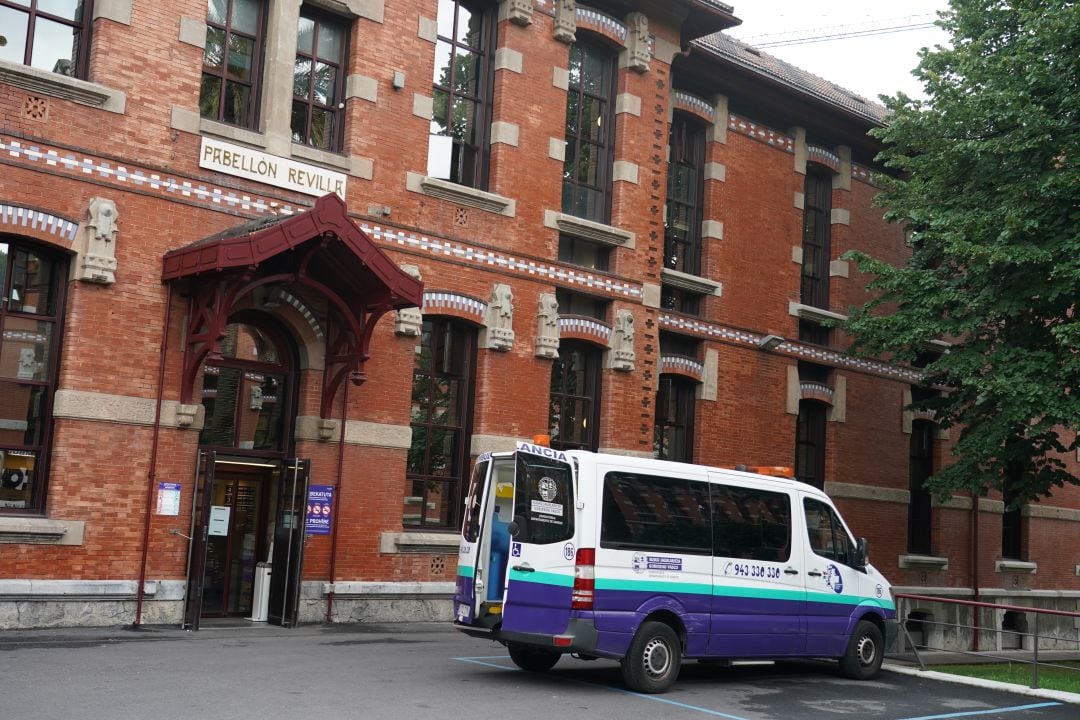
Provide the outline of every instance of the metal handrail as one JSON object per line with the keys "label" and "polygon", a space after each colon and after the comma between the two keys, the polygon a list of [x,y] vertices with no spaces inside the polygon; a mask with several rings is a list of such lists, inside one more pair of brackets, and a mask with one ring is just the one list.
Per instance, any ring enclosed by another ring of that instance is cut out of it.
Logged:
{"label": "metal handrail", "polygon": [[[1032,667],[1032,675],[1031,688],[1039,688],[1038,674],[1040,665],[1080,672],[1080,668],[1039,661],[1039,645],[1041,639],[1052,639],[1056,642],[1076,643],[1080,649],[1080,636],[1076,640],[1039,635],[1039,615],[1047,615],[1080,618],[1080,612],[1036,608],[1025,606],[1007,605],[914,594],[898,593],[893,596],[899,610],[904,600],[959,605],[980,609],[984,608],[1034,614],[1034,628],[1030,633],[1017,630],[997,629],[992,631],[1001,635],[1008,634],[1032,638],[1032,659],[1029,661]],[[919,664],[921,671],[927,669],[917,646],[907,628],[908,620],[901,611],[898,615],[900,627]],[[982,652],[934,648],[924,644],[923,649],[933,650],[1013,662],[1022,662],[1018,659]],[[971,630],[979,632],[989,629],[981,626],[919,619],[921,625],[939,625]]]}

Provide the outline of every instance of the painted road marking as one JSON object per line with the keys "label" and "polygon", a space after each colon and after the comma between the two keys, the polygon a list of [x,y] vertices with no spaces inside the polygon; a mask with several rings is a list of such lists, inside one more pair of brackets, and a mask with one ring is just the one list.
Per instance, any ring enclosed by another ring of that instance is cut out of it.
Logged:
{"label": "painted road marking", "polygon": [[1059,702],[1049,702],[1043,703],[975,711],[960,712],[928,716],[923,716],[911,718],[906,718],[901,720],[941,720],[955,718],[961,718],[977,716],[1013,712],[1019,712],[1063,705]]}
{"label": "painted road marking", "polygon": [[[724,718],[728,720],[747,720],[746,718],[680,702],[657,696],[638,693],[622,688],[597,684],[569,677],[563,677],[562,679],[594,687],[599,687],[623,694],[629,695],[641,699],[648,700],[689,710],[710,716]],[[452,658],[455,660],[508,671],[520,671],[517,667],[511,667],[487,661],[494,660],[508,660],[508,656],[482,656],[478,657],[460,657]]]}

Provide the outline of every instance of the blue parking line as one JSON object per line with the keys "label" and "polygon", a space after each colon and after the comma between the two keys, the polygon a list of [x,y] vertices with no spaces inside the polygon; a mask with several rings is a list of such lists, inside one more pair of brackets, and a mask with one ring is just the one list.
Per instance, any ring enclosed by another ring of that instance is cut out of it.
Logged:
{"label": "blue parking line", "polygon": [[1043,703],[975,711],[958,712],[954,713],[906,718],[901,720],[942,720],[954,718],[962,718],[974,716],[1026,711],[1036,709],[1059,706],[1063,703],[1057,702]]}
{"label": "blue parking line", "polygon": [[[571,678],[562,678],[570,681],[595,687],[601,687],[616,692],[633,696],[637,698],[666,704],[711,716],[723,718],[730,720],[747,720],[746,718],[680,702],[657,696],[638,693],[621,688],[597,684]],[[517,668],[485,661],[499,659],[506,660],[508,656],[482,656],[480,657],[458,657],[452,658],[455,660],[508,671],[517,671]]]}

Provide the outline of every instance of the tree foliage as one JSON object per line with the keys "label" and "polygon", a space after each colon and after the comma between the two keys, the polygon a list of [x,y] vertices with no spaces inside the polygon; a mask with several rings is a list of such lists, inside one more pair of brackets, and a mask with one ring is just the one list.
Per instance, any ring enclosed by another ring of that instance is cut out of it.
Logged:
{"label": "tree foliage", "polygon": [[[846,330],[854,337],[854,352],[894,357],[897,362],[925,361],[926,383],[942,393],[918,393],[917,407],[934,410],[941,425],[959,429],[954,462],[934,475],[929,487],[943,497],[959,489],[981,494],[994,487],[1006,489],[1017,503],[1045,496],[1066,483],[1080,483],[1061,460],[1077,448],[1076,430],[1080,427],[1080,29],[1080,3],[1064,0],[953,0],[939,22],[952,36],[951,46],[922,51],[915,75],[922,80],[928,100],[916,100],[901,94],[884,100],[892,115],[887,127],[874,132],[887,146],[878,158],[897,174],[882,179],[884,190],[878,199],[889,221],[900,223],[908,233],[911,258],[900,268],[858,252],[850,255],[871,277],[872,301],[852,311]],[[950,341],[948,352],[926,356],[927,340]]]}

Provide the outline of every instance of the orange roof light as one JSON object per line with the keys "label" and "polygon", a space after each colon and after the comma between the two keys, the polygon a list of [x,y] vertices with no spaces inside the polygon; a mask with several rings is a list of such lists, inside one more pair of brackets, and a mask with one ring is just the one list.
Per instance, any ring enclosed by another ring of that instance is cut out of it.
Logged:
{"label": "orange roof light", "polygon": [[546,434],[537,434],[533,436],[533,444],[540,446],[546,447],[550,447],[550,435]]}
{"label": "orange roof light", "polygon": [[726,468],[742,472],[746,472],[769,476],[787,478],[791,479],[794,478],[794,473],[793,468],[786,466],[750,466],[743,464],[739,464],[735,466]]}

